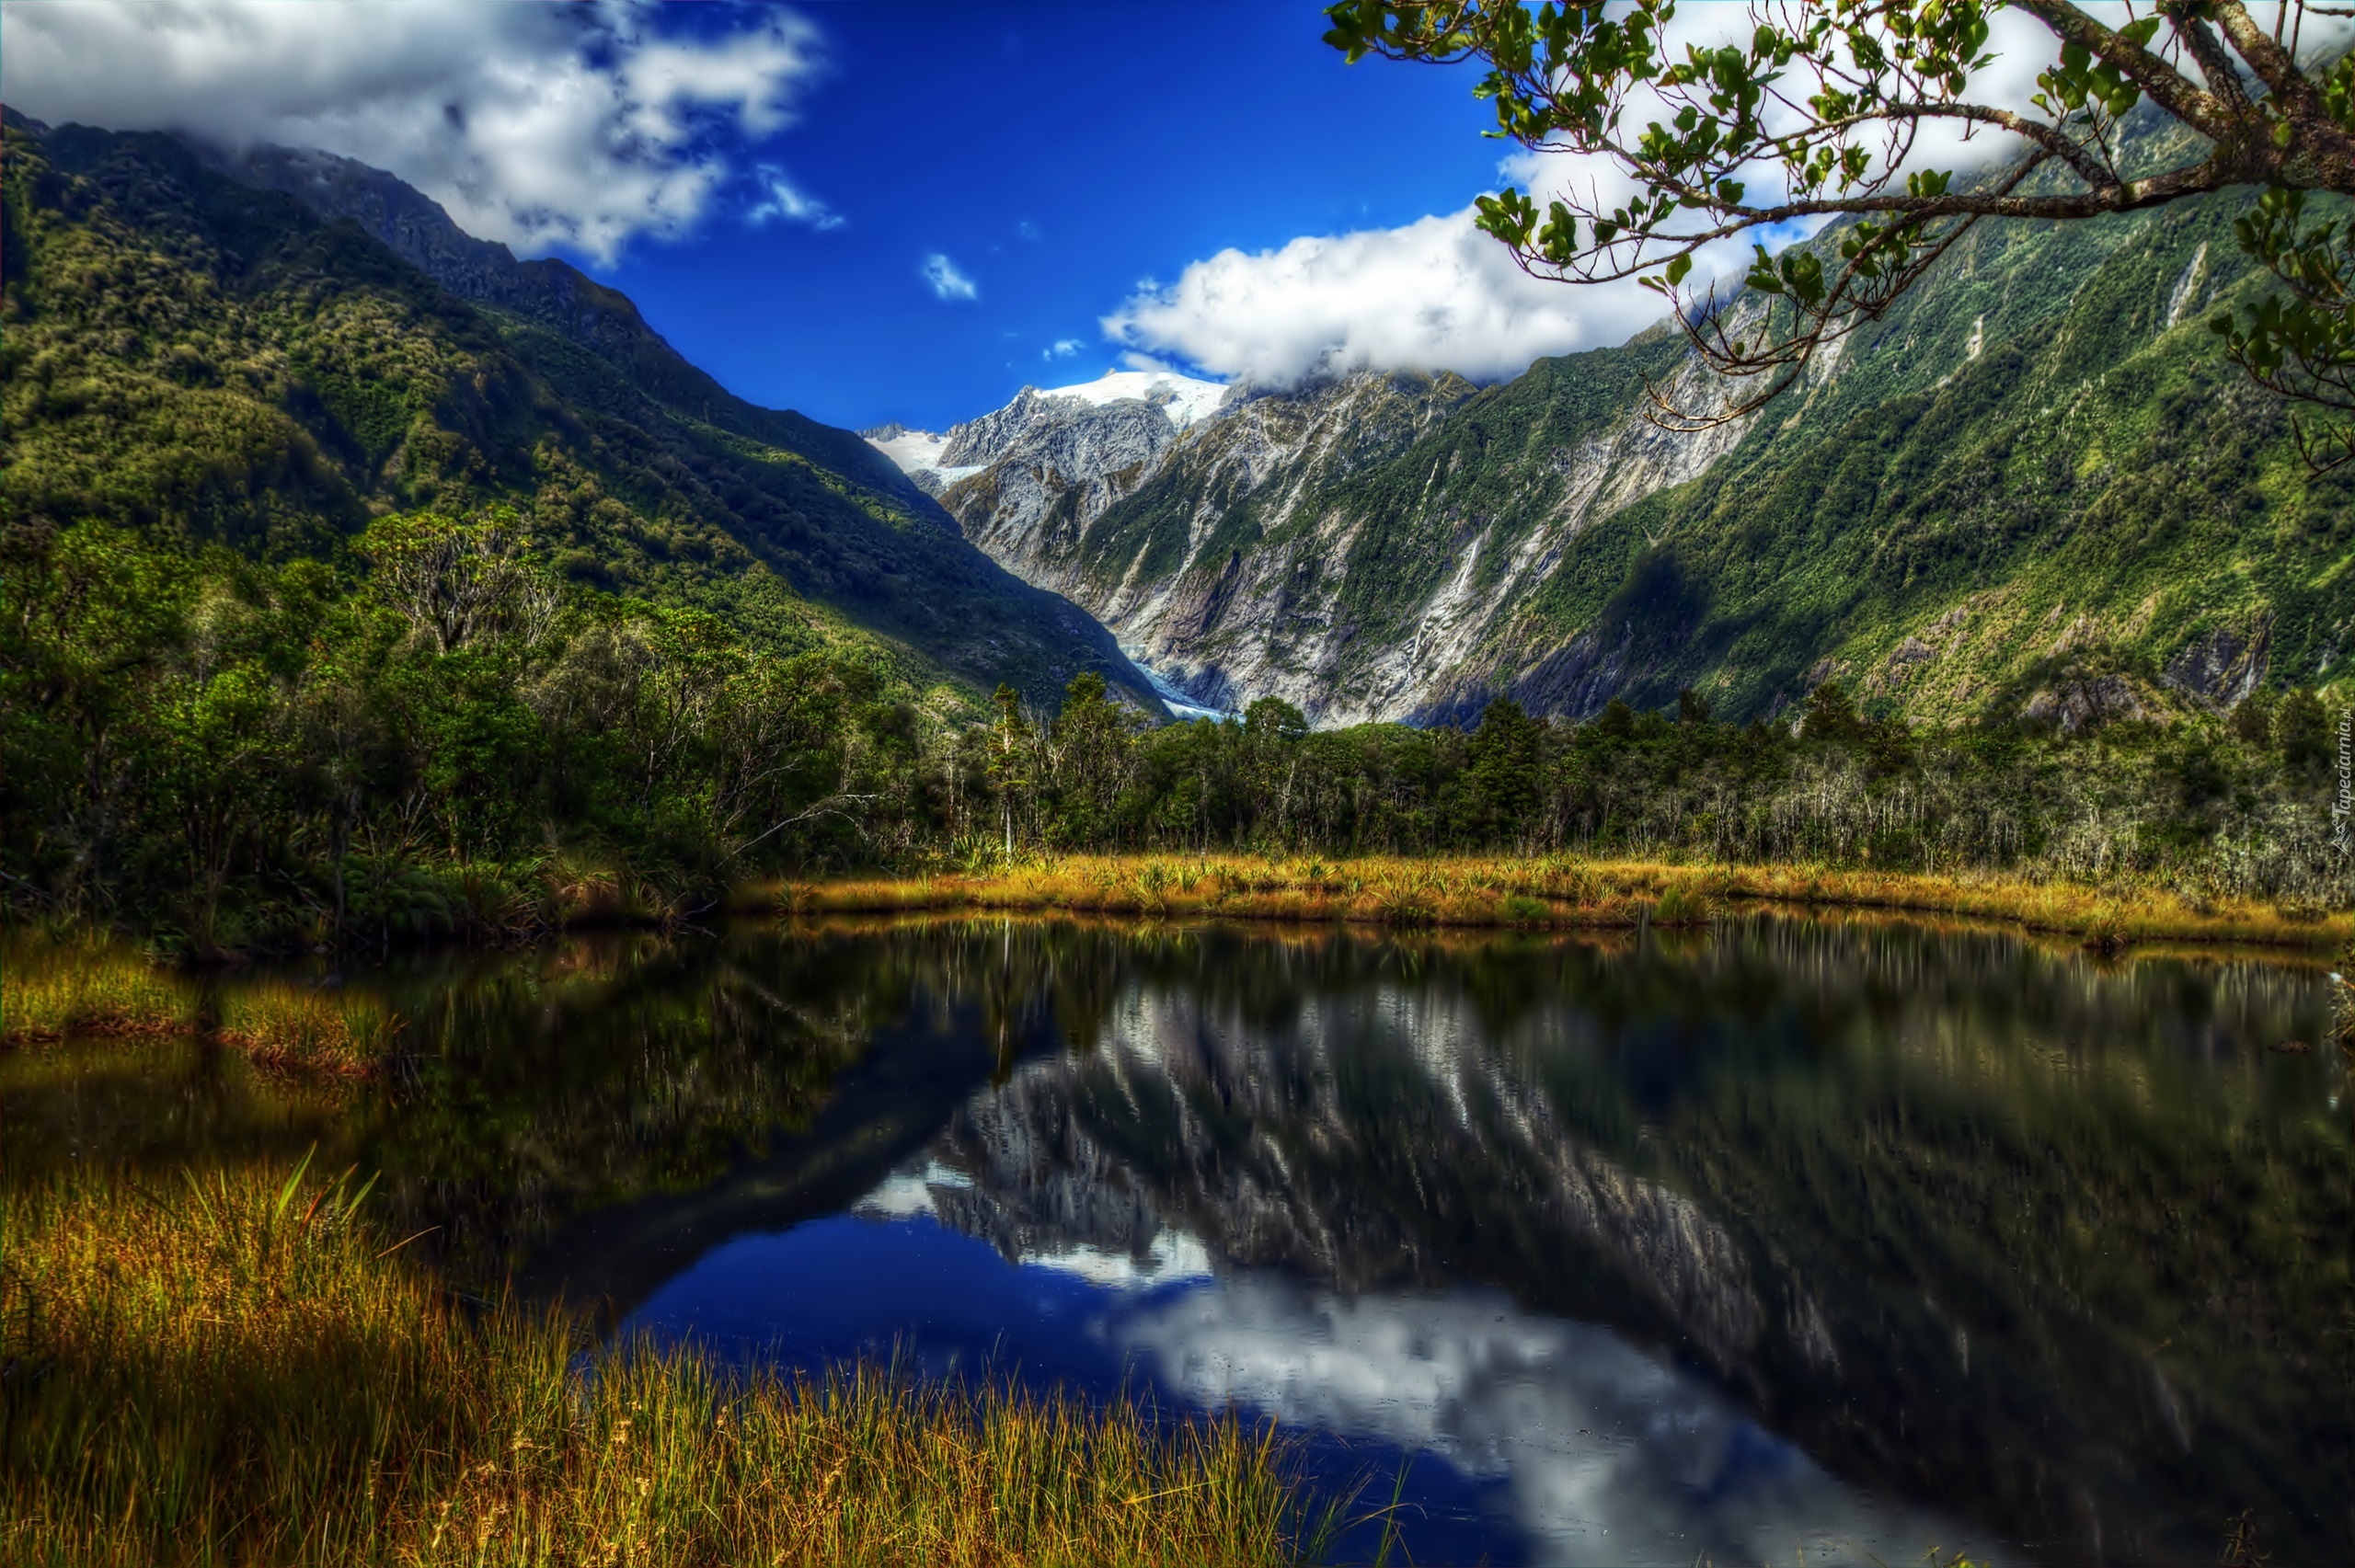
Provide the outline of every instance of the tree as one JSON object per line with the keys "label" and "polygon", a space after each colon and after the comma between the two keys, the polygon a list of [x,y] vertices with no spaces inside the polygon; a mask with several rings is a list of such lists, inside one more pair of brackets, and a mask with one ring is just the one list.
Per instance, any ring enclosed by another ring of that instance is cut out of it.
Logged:
{"label": "tree", "polygon": [[[1499,135],[1534,150],[1598,157],[1636,189],[1622,200],[1597,183],[1538,204],[1515,188],[1479,200],[1477,222],[1535,276],[1580,283],[1637,278],[1667,297],[1691,343],[1720,374],[1757,383],[1716,408],[1676,407],[1655,388],[1653,417],[1672,428],[1696,428],[1745,415],[1796,383],[1818,351],[1881,315],[1983,217],[2085,221],[2246,185],[2262,193],[2237,228],[2241,246],[2288,287],[2240,317],[2213,320],[2234,357],[2265,386],[2341,415],[2355,413],[2355,219],[2305,221],[2307,193],[2355,194],[2355,55],[2311,70],[2298,61],[2305,14],[2348,15],[2291,0],[2267,22],[2238,0],[2166,0],[2116,25],[2062,0],[2010,0],[2052,35],[2059,55],[2026,104],[1992,101],[1989,15],[2003,0],[1777,0],[1751,6],[1749,38],[1713,48],[1669,42],[1675,0],[1606,6],[1499,0],[1338,0],[1327,40],[1354,62],[1370,53],[1428,63],[1476,60],[1488,68],[1475,92],[1494,103]],[[1701,247],[1826,217],[1851,219],[1831,243],[1754,249],[1744,303],[1685,284]],[[1912,156],[1924,128],[1942,123],[2007,139],[2009,156],[1981,178],[1917,166]],[[2355,458],[2355,427],[2299,423],[2301,443],[2318,468]],[[2124,147],[2125,117],[2146,103],[2180,135]]]}
{"label": "tree", "polygon": [[437,653],[450,654],[485,636],[513,635],[530,642],[544,633],[557,605],[552,585],[528,565],[519,521],[512,509],[501,506],[463,521],[425,514],[386,517],[373,523],[358,543],[359,551],[371,564],[376,590]]}
{"label": "tree", "polygon": [[1848,745],[1862,738],[1864,726],[1844,689],[1837,681],[1826,681],[1816,688],[1807,702],[1801,731],[1804,739]]}
{"label": "tree", "polygon": [[1478,727],[1469,738],[1464,779],[1470,820],[1460,825],[1483,843],[1494,843],[1529,833],[1534,824],[1541,788],[1545,727],[1510,698],[1498,698],[1486,706]]}
{"label": "tree", "polygon": [[1242,777],[1239,781],[1246,794],[1246,812],[1274,843],[1292,841],[1294,803],[1301,761],[1301,743],[1309,732],[1306,719],[1298,708],[1281,698],[1262,697],[1249,704],[1239,730]]}
{"label": "tree", "polygon": [[1050,758],[1056,783],[1058,837],[1070,843],[1087,844],[1103,841],[1113,829],[1116,802],[1132,777],[1139,717],[1134,711],[1111,700],[1104,679],[1094,672],[1082,672],[1068,682],[1063,704],[1050,730]]}
{"label": "tree", "polygon": [[2285,770],[2294,776],[2318,772],[2328,753],[2327,722],[2321,702],[2311,690],[2300,688],[2286,694],[2274,712],[2274,734]]}
{"label": "tree", "polygon": [[1001,683],[993,696],[999,716],[990,729],[987,749],[987,773],[1000,797],[1004,835],[1004,853],[1010,861],[1015,850],[1014,818],[1017,797],[1027,805],[1036,788],[1035,729],[1022,711],[1020,692],[1008,684]]}

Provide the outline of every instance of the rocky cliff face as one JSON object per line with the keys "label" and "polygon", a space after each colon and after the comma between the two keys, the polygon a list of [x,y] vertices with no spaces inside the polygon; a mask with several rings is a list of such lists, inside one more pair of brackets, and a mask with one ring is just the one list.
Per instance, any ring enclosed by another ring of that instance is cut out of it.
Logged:
{"label": "rocky cliff face", "polygon": [[957,430],[941,453],[945,471],[954,475],[940,496],[973,543],[1032,582],[1080,584],[1072,569],[1086,527],[1156,470],[1180,434],[1163,408],[1135,398],[1094,405],[1048,397],[1026,388],[1014,404]]}
{"label": "rocky cliff face", "polygon": [[[1246,569],[1241,544],[1246,517],[1286,521],[1308,497],[1401,450],[1474,392],[1460,377],[1364,372],[1294,390],[1235,389],[1212,410],[1197,382],[1191,409],[1167,395],[1093,402],[1026,389],[1011,404],[936,439],[900,430],[870,432],[871,441],[936,491],[972,541],[1015,573],[1079,601],[1180,691],[1212,706],[1293,691],[1270,672],[1320,606],[1290,603],[1278,579],[1290,570],[1293,551],[1253,552]],[[1322,716],[1327,704],[1303,704]]]}
{"label": "rocky cliff face", "polygon": [[1012,571],[1082,603],[1155,673],[1196,702],[1228,709],[1279,695],[1318,722],[1466,722],[1499,694],[1542,713],[1587,717],[1615,697],[1654,706],[1694,686],[1727,717],[1771,716],[1827,678],[1845,681],[1874,708],[1947,723],[1988,712],[2079,727],[2224,707],[2257,687],[2342,680],[2355,603],[2330,588],[2355,562],[2355,485],[2305,474],[2281,407],[2220,359],[2203,322],[2255,286],[2230,236],[2235,201],[2219,199],[2110,223],[1976,229],[1913,295],[1819,358],[1803,384],[1754,415],[1680,435],[1648,420],[1655,397],[1687,412],[1726,407],[1727,394],[1669,332],[1538,364],[1510,383],[1476,391],[1455,377],[1363,373],[1282,393],[1237,389],[1211,415],[1166,435],[1138,409],[1123,422],[1028,395],[975,425],[939,495],[969,536]]}

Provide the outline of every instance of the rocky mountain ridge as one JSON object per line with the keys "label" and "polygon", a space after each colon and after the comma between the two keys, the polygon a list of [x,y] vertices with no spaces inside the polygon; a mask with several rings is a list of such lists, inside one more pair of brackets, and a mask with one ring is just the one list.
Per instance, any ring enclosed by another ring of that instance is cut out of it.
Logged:
{"label": "rocky mountain ridge", "polygon": [[642,394],[733,433],[809,452],[856,479],[908,498],[912,486],[893,463],[878,463],[870,448],[847,432],[792,411],[761,408],[738,397],[683,356],[647,323],[630,298],[556,258],[517,259],[507,246],[466,235],[434,200],[390,173],[335,154],[262,143],[236,150],[190,143],[205,165],[243,185],[293,196],[323,220],[348,219],[459,298],[532,322],[615,364]]}
{"label": "rocky mountain ridge", "polygon": [[1145,667],[1192,701],[1226,709],[1278,695],[1326,726],[1364,721],[1463,722],[1502,693],[1536,711],[1583,718],[1615,697],[1656,706],[1691,685],[1730,717],[1774,715],[1827,678],[1847,681],[1871,707],[1941,723],[1993,714],[2078,728],[2226,708],[2257,688],[2341,681],[2355,607],[2355,510],[2346,479],[2308,475],[2290,438],[2287,411],[2221,359],[2204,317],[2257,289],[2231,236],[2238,199],[2223,197],[2099,223],[1982,225],[1894,309],[1821,354],[1804,385],[1753,416],[1677,435],[1646,418],[1654,395],[1683,409],[1722,407],[1727,395],[1672,333],[1657,327],[1622,346],[1541,361],[1508,383],[1477,390],[1455,378],[1361,372],[1287,391],[1245,388],[1172,439],[1027,396],[984,418],[937,491],[968,536],[1017,575],[1081,603]]}

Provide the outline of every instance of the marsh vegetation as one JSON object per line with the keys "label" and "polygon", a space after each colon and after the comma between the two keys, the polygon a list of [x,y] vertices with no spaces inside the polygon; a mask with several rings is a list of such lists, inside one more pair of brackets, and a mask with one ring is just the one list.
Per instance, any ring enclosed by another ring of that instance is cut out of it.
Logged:
{"label": "marsh vegetation", "polygon": [[[2346,1059],[2321,1048],[2330,991],[2313,956],[2154,943],[2089,954],[2079,938],[1823,904],[1804,919],[1728,899],[1706,919],[1577,927],[1208,920],[941,908],[674,935],[607,931],[501,954],[452,949],[373,968],[325,960],[190,979],[220,1017],[281,987],[401,1021],[374,1076],[291,1070],[189,1035],[75,1037],[0,1050],[10,1300],[11,1519],[72,1561],[236,1530],[250,1556],[302,1558],[310,1475],[248,1425],[223,1449],[191,1449],[201,1405],[261,1410],[364,1328],[366,1368],[288,1436],[342,1477],[376,1478],[383,1555],[513,1549],[519,1517],[558,1546],[661,1523],[665,1543],[760,1540],[759,1520],[694,1514],[695,1486],[611,1451],[625,1416],[636,1461],[709,1465],[721,1399],[810,1388],[901,1343],[934,1382],[871,1385],[971,1453],[985,1449],[983,1395],[1137,1423],[1127,1443],[1229,1406],[1183,1393],[1185,1367],[1235,1368],[1241,1446],[1275,1413],[1291,1438],[1340,1445],[1324,1470],[1285,1470],[1294,1539],[1356,1482],[1376,1503],[1412,1453],[1417,1561],[1511,1555],[1519,1536],[1463,1487],[1648,1500],[1696,1529],[1774,1482],[1753,1476],[1697,1505],[1633,1424],[1591,1450],[1570,1425],[1536,1443],[1514,1403],[1469,1385],[1427,1431],[1411,1400],[1364,1417],[1243,1373],[1372,1316],[1437,1334],[1459,1298],[1498,1354],[1593,1333],[1701,1379],[1718,1416],[1868,1499],[1931,1498],[1966,1526],[1875,1550],[2062,1539],[2097,1515],[2108,1541],[2207,1557],[2243,1508],[2280,1559],[2338,1540],[2316,1507],[2345,1464]],[[1198,1260],[1157,1289],[1176,1360],[1084,1361],[1086,1316],[1024,1317],[1039,1281],[1143,1278],[1164,1257]],[[520,1474],[507,1447],[565,1360],[592,1373]],[[965,1238],[964,1286],[893,1261],[896,1238]],[[774,1244],[798,1259],[676,1304],[683,1281]],[[1511,1362],[1563,1411],[1595,1394],[1560,1357]],[[363,1419],[416,1448],[334,1448],[333,1432]],[[1600,1453],[1626,1468],[1591,1494],[1556,1485]],[[151,1482],[180,1488],[164,1516],[109,1509]],[[1300,1322],[1271,1310],[1297,1289],[1334,1300]],[[867,1202],[913,1187],[931,1218]],[[906,1490],[882,1460],[844,1470]],[[413,1416],[367,1404],[411,1391]],[[961,1405],[924,1404],[961,1377]],[[170,1442],[129,1443],[133,1418]]]}
{"label": "marsh vegetation", "polygon": [[232,1561],[293,1564],[521,1562],[868,1564],[1276,1564],[1294,1561],[1309,1530],[1273,1427],[985,1383],[925,1385],[871,1366],[813,1378],[718,1364],[689,1346],[593,1343],[582,1318],[504,1299],[467,1301],[414,1267],[348,1177],[322,1180],[295,1169],[247,1166],[157,1185],[90,1173],[18,1187],[0,1198],[0,1356],[9,1369],[0,1436],[0,1552],[13,1562],[87,1565]]}

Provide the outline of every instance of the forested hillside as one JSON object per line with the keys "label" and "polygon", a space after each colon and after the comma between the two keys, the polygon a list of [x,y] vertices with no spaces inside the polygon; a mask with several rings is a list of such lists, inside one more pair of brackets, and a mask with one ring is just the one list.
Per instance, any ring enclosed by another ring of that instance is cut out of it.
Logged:
{"label": "forested hillside", "polygon": [[[2119,717],[2223,710],[2251,692],[2342,682],[2355,603],[2355,486],[2309,475],[2292,440],[2287,408],[2223,359],[2207,318],[2257,291],[2232,231],[2242,200],[2233,194],[2090,223],[1982,223],[1912,294],[1816,362],[1808,383],[1749,418],[1680,436],[1643,419],[1648,381],[1688,406],[1722,399],[1672,332],[1540,363],[1419,430],[1383,421],[1378,440],[1337,448],[1326,426],[1368,398],[1364,377],[1230,402],[1177,442],[1149,476],[1037,562],[988,535],[1000,558],[1042,581],[1048,574],[1198,699],[1232,705],[1281,695],[1321,723],[1466,721],[1500,693],[1539,713],[1589,717],[1614,696],[1650,708],[1691,686],[1736,719],[1778,713],[1835,675],[1871,710],[1931,721],[2042,716],[2076,729]],[[979,478],[946,498],[974,532]]]}
{"label": "forested hillside", "polygon": [[538,290],[479,307],[455,296],[355,224],[215,173],[177,140],[10,121],[6,130],[5,293],[0,293],[0,881],[13,910],[156,931],[201,953],[277,941],[530,926],[549,901],[614,913],[682,909],[757,866],[889,855],[933,821],[916,756],[1005,680],[1047,694],[1083,676],[1160,711],[1143,678],[1086,614],[999,569],[856,437],[730,399],[649,331],[627,301],[555,267],[492,258]]}
{"label": "forested hillside", "polygon": [[106,522],[191,550],[219,544],[258,561],[341,560],[342,546],[373,517],[412,509],[454,516],[496,500],[512,505],[543,562],[571,583],[711,611],[764,649],[783,656],[827,647],[870,665],[894,690],[946,717],[1005,679],[1045,692],[1090,669],[1150,705],[1150,690],[1097,626],[1061,600],[1028,588],[963,544],[944,514],[853,435],[735,400],[661,343],[626,300],[557,263],[523,263],[456,232],[431,204],[389,177],[334,159],[345,180],[399,208],[416,260],[456,259],[440,269],[482,303],[458,299],[352,222],[327,222],[303,202],[224,177],[177,140],[67,127],[40,132],[12,116],[6,134],[6,466],[0,498],[12,526]]}

